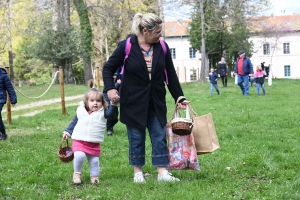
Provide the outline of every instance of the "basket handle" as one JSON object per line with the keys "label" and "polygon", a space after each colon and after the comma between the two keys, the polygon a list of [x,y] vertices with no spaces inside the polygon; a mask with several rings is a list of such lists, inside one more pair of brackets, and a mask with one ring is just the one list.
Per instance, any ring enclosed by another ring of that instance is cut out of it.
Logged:
{"label": "basket handle", "polygon": [[[177,109],[177,104],[180,103],[178,102],[186,97],[183,96],[179,96],[176,102],[175,109],[173,115],[172,119],[173,118],[181,117],[181,115],[179,111],[179,109]],[[185,112],[186,110],[186,117],[187,119],[191,119],[190,114],[189,106],[187,106]]]}
{"label": "basket handle", "polygon": [[186,98],[183,96],[179,96],[176,101],[175,107],[172,117],[169,122],[173,119],[178,116],[181,117],[180,112],[178,112],[177,105],[181,99]]}
{"label": "basket handle", "polygon": [[[63,137],[60,143],[60,151],[62,148],[62,144],[64,140]],[[67,146],[69,146],[68,141],[68,140],[69,139],[65,140],[67,144]]]}

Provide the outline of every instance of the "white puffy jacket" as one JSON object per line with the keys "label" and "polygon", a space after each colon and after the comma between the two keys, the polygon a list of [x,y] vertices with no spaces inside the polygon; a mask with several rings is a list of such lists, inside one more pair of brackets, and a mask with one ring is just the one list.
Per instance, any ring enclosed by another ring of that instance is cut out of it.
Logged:
{"label": "white puffy jacket", "polygon": [[78,121],[75,127],[72,135],[72,139],[78,140],[95,143],[100,143],[104,141],[104,135],[106,127],[106,119],[104,116],[104,108],[102,107],[99,111],[93,112],[90,114],[87,112],[84,106],[84,102],[82,101],[81,100],[79,107],[78,107],[76,112],[78,119]]}

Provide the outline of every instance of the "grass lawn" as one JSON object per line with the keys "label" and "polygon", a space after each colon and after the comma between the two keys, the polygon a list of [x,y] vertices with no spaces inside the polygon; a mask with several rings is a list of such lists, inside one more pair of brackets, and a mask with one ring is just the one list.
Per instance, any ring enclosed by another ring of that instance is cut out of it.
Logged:
{"label": "grass lawn", "polygon": [[[250,96],[242,96],[239,87],[233,84],[234,80],[230,78],[228,87],[224,88],[219,84],[221,95],[209,95],[209,83],[197,83],[182,84],[185,95],[198,115],[212,113],[221,148],[212,153],[198,156],[202,171],[172,171],[173,175],[181,179],[180,183],[158,183],[156,169],[151,166],[151,143],[147,137],[147,155],[143,173],[150,173],[146,178],[147,183],[142,185],[133,183],[133,172],[131,167],[128,163],[128,143],[125,126],[119,122],[115,128],[115,134],[111,137],[105,137],[105,141],[101,144],[102,148],[100,181],[100,185],[90,185],[89,180],[89,174],[87,162],[85,162],[81,185],[73,185],[72,180],[73,167],[71,163],[61,163],[57,154],[63,131],[74,116],[77,106],[67,107],[67,116],[62,116],[60,107],[50,109],[31,117],[20,117],[12,120],[12,125],[6,126],[9,137],[7,141],[0,141],[0,199],[123,199],[153,199],[157,200],[174,199],[203,200],[220,199],[262,199],[295,200],[300,199],[300,169],[299,165],[300,141],[299,134],[300,116],[299,80],[282,80],[274,79],[272,87],[266,86],[267,96],[255,94],[255,87],[250,87]],[[86,91],[87,86],[69,85],[65,89],[66,95],[77,95]],[[167,97],[168,109],[168,119],[174,111],[174,101],[168,93]],[[26,92],[30,94],[42,94],[45,88],[35,87],[27,87]],[[59,87],[58,87],[44,98],[60,98]],[[19,104],[28,103],[35,100],[26,100],[19,96]]]}

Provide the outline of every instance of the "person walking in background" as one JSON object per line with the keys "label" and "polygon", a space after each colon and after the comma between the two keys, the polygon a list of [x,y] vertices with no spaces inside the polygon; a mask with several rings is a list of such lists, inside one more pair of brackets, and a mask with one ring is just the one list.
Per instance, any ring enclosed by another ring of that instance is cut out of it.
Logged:
{"label": "person walking in background", "polygon": [[[118,116],[119,114],[118,109],[115,109],[113,113],[107,118],[107,122],[106,126],[107,134],[108,136],[112,136],[114,132],[114,127],[116,123],[117,125],[118,120]],[[114,80],[115,87],[118,91],[121,83],[121,77],[120,73],[121,71],[121,67],[119,67],[114,74],[113,78]],[[110,106],[110,100],[109,100],[105,86],[104,87],[103,94],[105,99],[108,103]]]}
{"label": "person walking in background", "polygon": [[227,80],[228,72],[227,63],[225,62],[225,58],[223,57],[222,56],[221,61],[218,62],[218,76],[221,77],[222,81],[223,87],[227,87]]}
{"label": "person walking in background", "polygon": [[270,64],[266,66],[265,65],[265,70],[267,78],[269,76]]}
{"label": "person walking in background", "polygon": [[265,62],[262,62],[261,65],[262,72],[263,71],[265,70],[265,65],[264,67]]}
{"label": "person walking in background", "polygon": [[90,180],[92,184],[99,183],[99,173],[100,169],[99,158],[101,151],[100,143],[104,142],[104,136],[106,125],[106,119],[117,107],[112,105],[108,107],[108,103],[104,100],[104,96],[102,92],[95,88],[93,88],[86,92],[79,106],[76,111],[76,115],[73,120],[68,127],[63,133],[63,139],[68,139],[68,137],[72,137],[72,149],[74,153],[74,157],[73,166],[74,166],[73,181],[76,185],[81,183],[81,179],[83,164],[87,157],[90,168]]}
{"label": "person walking in background", "polygon": [[[114,100],[120,99],[120,121],[126,125],[129,144],[129,163],[133,166],[134,176],[133,181],[136,183],[146,183],[143,173],[143,167],[145,164],[145,152],[146,128],[147,128],[151,139],[152,149],[152,165],[156,167],[158,172],[157,180],[170,182],[181,181],[168,172],[167,167],[169,163],[166,135],[167,114],[165,80],[175,103],[179,97],[184,95],[176,73],[172,60],[170,50],[167,44],[163,42],[163,46],[159,40],[162,35],[162,20],[156,15],[151,13],[145,14],[138,13],[133,17],[132,30],[135,34],[130,37],[131,48],[123,68],[122,82],[120,89],[120,96],[115,87],[114,82],[112,77],[117,68],[122,65],[125,57],[126,40],[121,41],[103,68],[103,78],[109,99]],[[178,108],[185,108],[188,103],[184,97],[177,105]],[[165,56],[164,47],[167,49]],[[167,76],[164,74],[166,69]]]}
{"label": "person walking in background", "polygon": [[16,93],[9,77],[6,70],[2,68],[0,68],[0,135],[0,140],[5,140],[8,138],[3,120],[2,119],[2,109],[5,103],[6,105],[7,101],[7,94],[8,94],[12,106],[16,106],[15,105],[17,102],[17,98]]}
{"label": "person walking in background", "polygon": [[259,64],[256,68],[256,71],[254,75],[255,79],[256,89],[256,94],[259,95],[260,95],[260,88],[262,88],[263,94],[266,95],[266,93],[264,85],[265,73],[262,69],[260,65]]}
{"label": "person walking in background", "polygon": [[245,51],[243,50],[242,50],[238,52],[239,56],[236,62],[234,70],[235,75],[237,75],[238,83],[243,95],[249,95],[249,76],[252,76],[253,74],[253,66],[250,59],[245,55]]}
{"label": "person walking in background", "polygon": [[214,88],[215,88],[218,94],[219,96],[220,94],[220,92],[218,88],[217,82],[218,78],[218,74],[215,72],[214,68],[211,68],[210,71],[209,75],[210,85],[210,94],[213,95]]}

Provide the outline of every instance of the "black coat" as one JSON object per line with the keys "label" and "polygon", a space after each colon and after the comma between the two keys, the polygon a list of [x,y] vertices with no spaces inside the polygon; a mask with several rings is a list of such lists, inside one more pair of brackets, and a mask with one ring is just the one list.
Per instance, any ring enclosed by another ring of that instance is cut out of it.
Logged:
{"label": "black coat", "polygon": [[218,74],[220,74],[220,76],[227,76],[228,74],[227,63],[226,62],[222,63],[223,62],[218,62]]}
{"label": "black coat", "polygon": [[[151,79],[150,81],[146,64],[146,63],[137,40],[137,36],[131,36],[130,42],[132,43],[131,50],[126,61],[122,78],[122,83],[120,89],[120,121],[126,125],[138,127],[147,127],[147,118],[150,98],[152,101],[160,122],[162,126],[166,125],[167,121],[166,117],[167,109],[165,97],[166,95],[164,70],[166,67],[169,83],[168,88],[175,102],[179,96],[183,96],[183,92],[180,85],[172,60],[169,48],[167,45],[167,55],[165,55],[159,42],[154,44],[153,45],[153,55]],[[126,40],[120,42],[118,46],[104,66],[103,71],[103,79],[106,90],[114,89],[113,74],[121,64],[122,65],[125,55],[125,46]]]}
{"label": "black coat", "polygon": [[7,100],[7,92],[9,96],[11,104],[16,104],[17,102],[17,97],[14,89],[10,79],[5,69],[1,68],[0,69],[0,102],[1,104],[5,104]]}

